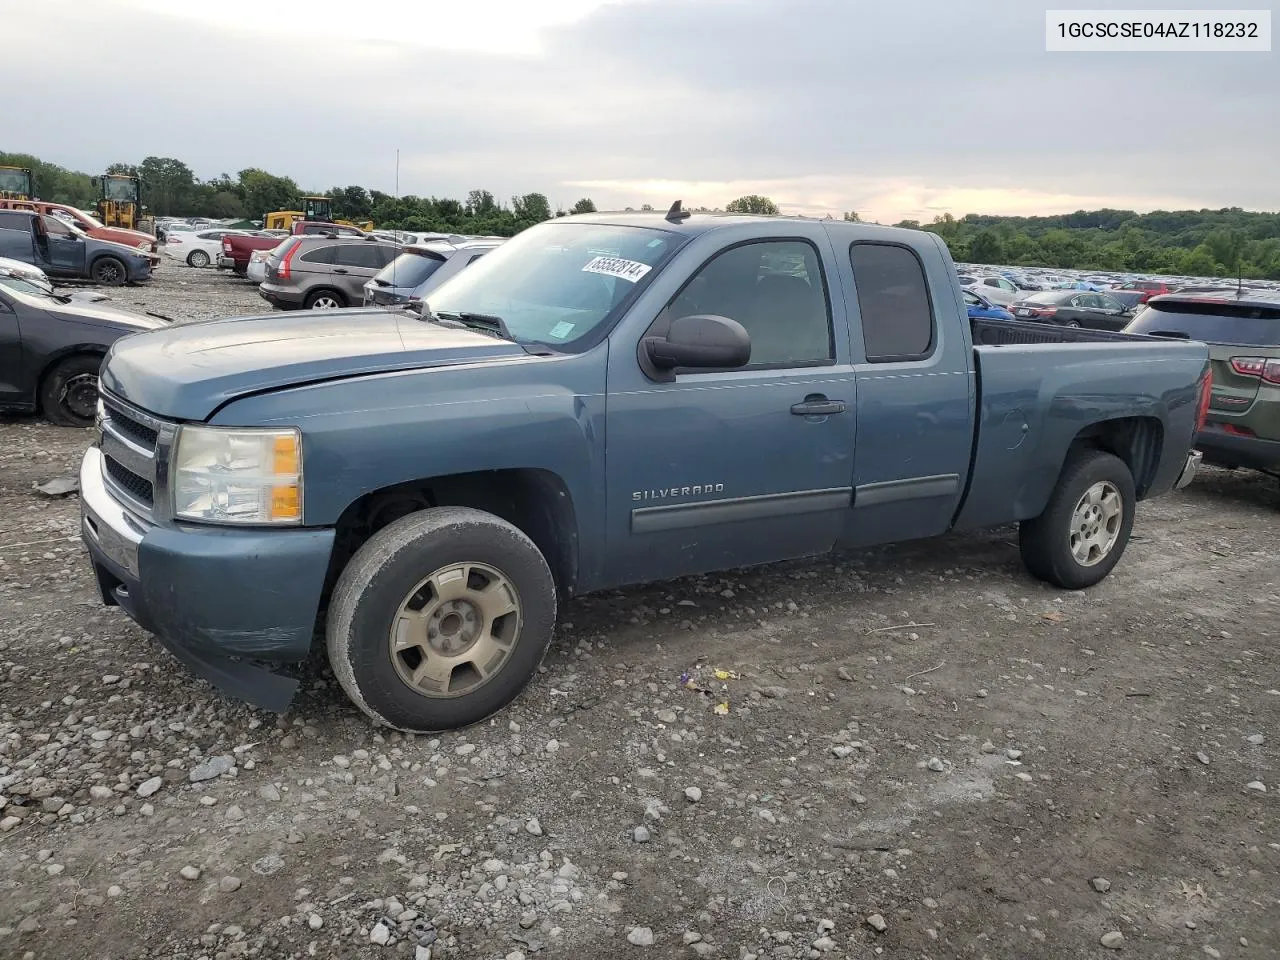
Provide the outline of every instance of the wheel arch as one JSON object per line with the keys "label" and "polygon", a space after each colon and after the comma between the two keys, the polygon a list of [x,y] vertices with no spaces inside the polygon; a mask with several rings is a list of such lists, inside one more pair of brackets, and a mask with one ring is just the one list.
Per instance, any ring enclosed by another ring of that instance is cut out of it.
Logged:
{"label": "wheel arch", "polygon": [[1160,462],[1164,439],[1164,424],[1156,416],[1131,416],[1100,421],[1083,428],[1074,436],[1064,459],[1063,468],[1077,451],[1083,449],[1097,449],[1115,455],[1127,465],[1134,480],[1136,497],[1140,500],[1144,498],[1154,482]]}
{"label": "wheel arch", "polygon": [[399,483],[365,493],[347,505],[337,520],[335,542],[326,579],[325,602],[344,568],[357,551],[374,533],[401,517],[417,511],[444,506],[465,506],[491,513],[513,524],[531,539],[547,561],[561,596],[572,597],[578,581],[579,533],[577,514],[568,486],[560,476],[542,468],[513,468],[436,476]]}

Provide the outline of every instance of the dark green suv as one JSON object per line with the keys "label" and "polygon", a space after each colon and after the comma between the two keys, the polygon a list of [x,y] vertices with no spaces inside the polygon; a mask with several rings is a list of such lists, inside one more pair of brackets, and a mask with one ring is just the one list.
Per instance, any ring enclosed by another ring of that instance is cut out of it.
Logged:
{"label": "dark green suv", "polygon": [[1229,468],[1245,467],[1280,476],[1280,297],[1247,291],[1240,295],[1165,295],[1151,298],[1143,311],[1126,327],[1126,332],[1179,337],[1205,342],[1210,346],[1213,386],[1207,419],[1196,443],[1206,462]]}

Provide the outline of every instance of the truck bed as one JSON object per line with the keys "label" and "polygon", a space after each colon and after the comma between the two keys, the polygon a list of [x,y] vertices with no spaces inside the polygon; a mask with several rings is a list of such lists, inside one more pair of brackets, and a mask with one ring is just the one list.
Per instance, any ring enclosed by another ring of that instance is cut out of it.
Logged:
{"label": "truck bed", "polygon": [[1131,342],[1148,342],[1156,338],[1143,335],[1060,326],[1044,323],[976,318],[970,320],[974,346],[997,346],[1019,344],[1076,343],[1085,342],[1089,343],[1114,341]]}

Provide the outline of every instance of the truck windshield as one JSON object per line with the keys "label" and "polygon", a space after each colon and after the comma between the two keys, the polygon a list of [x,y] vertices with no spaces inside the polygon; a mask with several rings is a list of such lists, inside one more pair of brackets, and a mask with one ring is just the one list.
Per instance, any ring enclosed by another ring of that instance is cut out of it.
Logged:
{"label": "truck windshield", "polygon": [[430,295],[428,306],[434,313],[459,315],[469,313],[501,317],[516,341],[545,343],[558,348],[578,343],[584,347],[595,341],[589,336],[617,316],[685,241],[681,235],[659,229],[592,223],[542,223],[523,232],[450,279]]}

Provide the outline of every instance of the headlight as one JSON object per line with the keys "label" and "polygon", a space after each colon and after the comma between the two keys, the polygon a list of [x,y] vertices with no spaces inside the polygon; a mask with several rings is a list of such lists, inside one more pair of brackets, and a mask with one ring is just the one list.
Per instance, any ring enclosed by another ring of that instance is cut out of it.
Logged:
{"label": "headlight", "polygon": [[150,241],[141,241],[137,243],[137,249],[146,252],[150,252],[152,246]]}
{"label": "headlight", "polygon": [[227,428],[183,425],[178,434],[173,470],[174,510],[178,518],[218,523],[253,524],[299,524],[302,520],[302,473],[300,432],[292,429]]}

